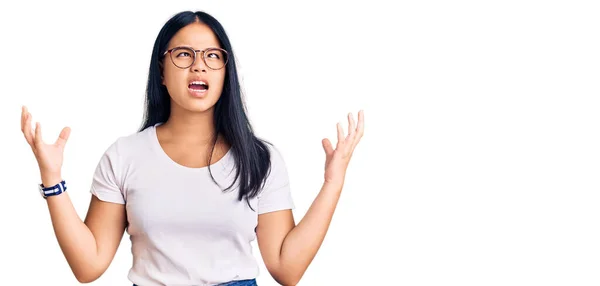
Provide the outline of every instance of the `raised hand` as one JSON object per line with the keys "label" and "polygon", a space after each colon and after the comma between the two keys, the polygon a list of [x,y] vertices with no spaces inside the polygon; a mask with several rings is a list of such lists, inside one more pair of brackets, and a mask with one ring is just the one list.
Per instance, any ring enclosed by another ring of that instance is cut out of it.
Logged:
{"label": "raised hand", "polygon": [[335,183],[343,185],[347,168],[355,148],[364,134],[364,111],[360,110],[358,113],[358,123],[356,126],[352,112],[348,114],[348,119],[349,125],[348,130],[348,134],[345,138],[341,123],[337,123],[337,144],[335,149],[333,149],[331,142],[326,138],[321,141],[326,154],[325,169],[325,173],[324,178],[326,183]]}
{"label": "raised hand", "polygon": [[41,127],[40,123],[36,122],[35,132],[32,131],[31,122],[31,115],[25,106],[22,107],[21,122],[21,129],[27,142],[30,146],[34,154],[38,164],[44,185],[58,183],[56,180],[60,180],[64,149],[70,133],[70,127],[64,127],[56,141],[52,144],[47,144],[42,140]]}

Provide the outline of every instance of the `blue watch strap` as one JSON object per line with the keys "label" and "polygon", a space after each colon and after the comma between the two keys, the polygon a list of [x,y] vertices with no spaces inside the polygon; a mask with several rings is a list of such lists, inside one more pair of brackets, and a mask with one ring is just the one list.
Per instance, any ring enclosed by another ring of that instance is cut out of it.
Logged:
{"label": "blue watch strap", "polygon": [[44,198],[48,196],[52,196],[60,194],[66,191],[67,190],[67,186],[65,181],[63,179],[61,182],[53,186],[48,187],[44,187],[42,183],[39,185],[41,194]]}

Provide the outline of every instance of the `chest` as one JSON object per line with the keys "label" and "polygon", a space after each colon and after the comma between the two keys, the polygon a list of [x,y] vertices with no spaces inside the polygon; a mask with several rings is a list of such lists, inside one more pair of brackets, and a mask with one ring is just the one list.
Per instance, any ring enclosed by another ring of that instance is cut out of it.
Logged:
{"label": "chest", "polygon": [[250,208],[256,209],[256,201],[250,200],[250,207],[246,200],[238,201],[238,189],[234,187],[226,192],[221,189],[227,187],[231,184],[231,179],[223,176],[216,169],[213,175],[221,187],[214,183],[208,172],[201,172],[193,174],[170,171],[157,172],[155,168],[145,167],[128,179],[126,208],[129,224],[128,231],[131,236],[140,235],[204,235],[208,233],[228,237],[243,237],[249,241],[255,238],[254,230],[257,224],[257,213]]}

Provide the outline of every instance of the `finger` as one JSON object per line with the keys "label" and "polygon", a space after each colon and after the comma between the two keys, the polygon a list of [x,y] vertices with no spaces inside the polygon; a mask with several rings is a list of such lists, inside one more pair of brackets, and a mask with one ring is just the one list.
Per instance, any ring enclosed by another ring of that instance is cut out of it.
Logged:
{"label": "finger", "polygon": [[358,120],[357,131],[357,135],[360,139],[364,133],[364,110],[360,110],[358,114]]}
{"label": "finger", "polygon": [[348,115],[348,119],[349,125],[348,132],[349,138],[352,135],[354,135],[356,131],[355,128],[356,128],[354,118],[352,113],[349,113]]}
{"label": "finger", "polygon": [[358,114],[358,122],[356,130],[355,139],[353,142],[352,146],[352,150],[354,150],[356,146],[360,141],[364,133],[364,111],[362,110],[360,110]]}
{"label": "finger", "polygon": [[344,134],[341,123],[337,123],[337,141],[338,139],[336,150],[342,143],[343,145],[344,135]]}
{"label": "finger", "polygon": [[34,140],[34,144],[36,147],[41,145],[42,143],[41,128],[41,124],[38,122],[36,122],[35,136]]}
{"label": "finger", "polygon": [[70,134],[71,130],[69,127],[64,127],[59,135],[59,136],[56,141],[55,144],[61,147],[63,147],[65,146]]}
{"label": "finger", "polygon": [[26,118],[26,111],[25,106],[22,106],[21,121],[21,130],[23,133],[25,124]]}
{"label": "finger", "polygon": [[327,156],[330,156],[333,152],[335,150],[333,150],[331,142],[330,143],[329,139],[323,139],[322,142],[323,147]]}
{"label": "finger", "polygon": [[28,111],[26,114],[26,116],[24,130],[24,135],[28,143],[31,147],[34,147],[34,145],[33,138],[34,140],[33,132],[31,129],[31,115]]}

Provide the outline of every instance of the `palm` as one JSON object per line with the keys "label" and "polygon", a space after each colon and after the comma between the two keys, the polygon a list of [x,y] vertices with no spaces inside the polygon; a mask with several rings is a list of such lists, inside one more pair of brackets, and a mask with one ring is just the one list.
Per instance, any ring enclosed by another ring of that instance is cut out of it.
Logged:
{"label": "palm", "polygon": [[56,143],[52,144],[47,144],[43,142],[36,147],[37,150],[34,153],[38,162],[40,169],[47,170],[59,170],[62,166],[63,156],[63,152],[64,148]]}
{"label": "palm", "polygon": [[31,128],[31,114],[28,112],[26,107],[23,106],[21,118],[21,129],[28,144],[30,145],[38,163],[41,173],[59,173],[62,167],[64,147],[70,134],[70,128],[68,127],[63,128],[57,140],[52,144],[43,143],[41,132],[41,124],[36,123],[35,133]]}
{"label": "palm", "polygon": [[344,133],[340,123],[337,124],[337,144],[334,150],[331,143],[328,139],[323,139],[322,142],[326,155],[325,168],[325,173],[324,177],[326,182],[343,183],[348,165],[354,150],[364,133],[364,117],[362,109],[358,114],[358,124],[356,125],[352,114],[348,114],[349,127],[348,128],[348,135],[344,138]]}

